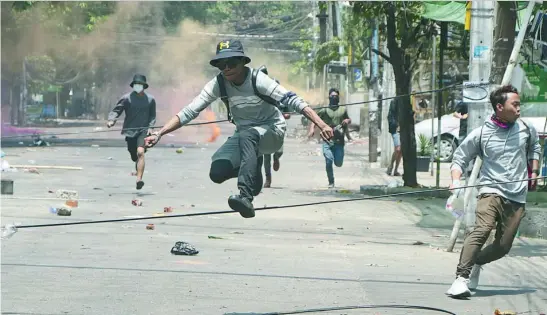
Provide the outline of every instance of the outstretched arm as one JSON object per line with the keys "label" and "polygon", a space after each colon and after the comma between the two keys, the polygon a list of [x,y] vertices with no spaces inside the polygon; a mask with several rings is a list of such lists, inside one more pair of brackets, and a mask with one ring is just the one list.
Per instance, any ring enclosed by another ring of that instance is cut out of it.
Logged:
{"label": "outstretched arm", "polygon": [[198,96],[194,98],[192,102],[173,117],[158,131],[154,133],[151,137],[146,138],[147,146],[150,147],[156,144],[162,136],[174,131],[187,124],[198,116],[200,112],[207,108],[210,104],[220,97],[220,94],[216,78],[207,83]]}
{"label": "outstretched arm", "polygon": [[112,110],[108,115],[108,121],[107,125],[109,128],[115,125],[115,124],[117,120],[125,110],[127,101],[127,96],[123,96],[116,104],[114,108]]}
{"label": "outstretched arm", "polygon": [[258,90],[261,94],[269,96],[284,105],[289,110],[301,113],[313,123],[319,127],[321,131],[321,137],[328,141],[333,135],[333,131],[317,114],[305,101],[294,93],[287,90],[264,73],[258,72],[256,84]]}

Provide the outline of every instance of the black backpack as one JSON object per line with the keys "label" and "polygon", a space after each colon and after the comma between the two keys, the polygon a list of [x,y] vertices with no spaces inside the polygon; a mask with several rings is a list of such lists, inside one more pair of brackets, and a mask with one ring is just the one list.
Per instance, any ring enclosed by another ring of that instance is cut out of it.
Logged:
{"label": "black backpack", "polygon": [[[224,79],[221,72],[217,76],[217,81],[220,89],[221,99],[224,103],[226,107],[227,111],[227,118],[229,122],[234,123],[231,115],[228,96],[226,90]],[[277,107],[279,103],[274,99],[268,96],[260,94],[256,86],[256,81],[259,69],[252,69],[252,84],[255,94],[255,95],[259,96],[262,100]]]}

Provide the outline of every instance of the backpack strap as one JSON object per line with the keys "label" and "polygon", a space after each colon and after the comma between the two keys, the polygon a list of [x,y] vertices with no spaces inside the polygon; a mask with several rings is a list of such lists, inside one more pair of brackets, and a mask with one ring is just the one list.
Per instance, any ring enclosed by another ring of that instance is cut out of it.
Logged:
{"label": "backpack strap", "polygon": [[484,126],[484,124],[481,128],[479,139],[479,156],[482,160],[484,156],[484,153],[482,143],[482,139]]}
{"label": "backpack strap", "polygon": [[[524,120],[520,119],[519,119],[523,124],[526,127],[528,134],[526,149],[527,161],[528,159],[528,153],[530,149],[531,145],[531,133],[530,128],[526,122]],[[484,153],[483,155],[482,138],[484,125],[483,127],[482,125],[479,140],[480,153],[479,154],[482,160]]]}
{"label": "backpack strap", "polygon": [[278,102],[274,99],[268,96],[260,94],[256,86],[256,82],[259,70],[257,69],[253,69],[252,74],[252,83],[253,89],[256,95],[258,96],[264,101],[275,106],[279,105],[278,104]]}
{"label": "backpack strap", "polygon": [[530,128],[526,122],[524,120],[520,119],[519,119],[524,125],[527,129],[528,135],[526,149],[527,165],[528,163],[528,156],[531,146],[531,137],[532,137],[531,133]]}
{"label": "backpack strap", "polygon": [[231,115],[229,103],[229,99],[226,91],[225,82],[221,72],[217,76],[217,81],[219,88],[221,96],[220,97],[224,104],[225,104],[227,112],[227,118],[229,122],[234,123]]}

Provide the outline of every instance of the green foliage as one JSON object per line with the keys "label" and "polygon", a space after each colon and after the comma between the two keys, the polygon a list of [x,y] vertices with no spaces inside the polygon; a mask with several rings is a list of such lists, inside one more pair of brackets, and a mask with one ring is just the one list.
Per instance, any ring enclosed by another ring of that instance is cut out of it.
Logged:
{"label": "green foliage", "polygon": [[430,156],[432,152],[433,148],[433,144],[427,136],[423,134],[419,134],[418,137],[418,144],[417,142],[418,148],[418,156]]}
{"label": "green foliage", "polygon": [[47,89],[50,85],[55,79],[56,73],[55,63],[49,56],[45,55],[41,55],[39,56],[29,56],[26,58],[26,62],[28,85],[28,89],[30,93],[39,93]]}

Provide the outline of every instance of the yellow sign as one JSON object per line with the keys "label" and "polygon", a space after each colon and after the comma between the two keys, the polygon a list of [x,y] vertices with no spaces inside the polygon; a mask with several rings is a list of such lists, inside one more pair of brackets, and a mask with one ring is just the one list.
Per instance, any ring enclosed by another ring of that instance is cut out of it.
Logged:
{"label": "yellow sign", "polygon": [[471,27],[471,1],[467,1],[466,6],[466,11],[465,18],[464,27],[466,31],[469,31]]}
{"label": "yellow sign", "polygon": [[225,41],[227,42],[220,42],[219,45],[219,50],[226,49],[228,49],[230,46],[230,41]]}

